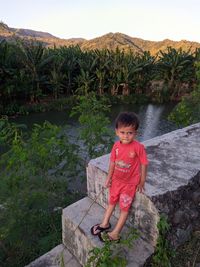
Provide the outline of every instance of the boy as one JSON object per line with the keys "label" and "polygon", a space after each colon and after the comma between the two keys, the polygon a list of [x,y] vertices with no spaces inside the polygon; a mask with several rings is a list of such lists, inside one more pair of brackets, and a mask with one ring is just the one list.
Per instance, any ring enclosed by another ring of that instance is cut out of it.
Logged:
{"label": "boy", "polygon": [[[114,145],[111,152],[109,168],[108,174],[105,183],[105,187],[109,188],[109,203],[103,218],[101,224],[94,225],[91,229],[91,233],[94,235],[98,235],[101,241],[105,242],[106,240],[115,241],[120,241],[120,233],[125,223],[128,216],[128,212],[130,208],[135,195],[136,190],[142,193],[143,191],[146,178],[147,168],[148,162],[145,150],[143,145],[137,141],[135,139],[139,125],[139,121],[135,113],[129,112],[123,112],[118,115],[115,124],[115,132],[119,139]],[[112,227],[109,221],[111,216],[118,202],[119,202],[120,212],[120,216],[116,225],[112,231],[104,233],[102,233]]]}

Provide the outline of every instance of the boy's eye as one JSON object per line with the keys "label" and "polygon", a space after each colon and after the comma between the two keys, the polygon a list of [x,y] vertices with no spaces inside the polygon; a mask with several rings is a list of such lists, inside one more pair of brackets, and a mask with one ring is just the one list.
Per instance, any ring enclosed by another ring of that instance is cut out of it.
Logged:
{"label": "boy's eye", "polygon": [[[127,132],[128,135],[132,135],[134,133],[132,132]],[[119,133],[123,134],[127,134],[125,132],[122,131]]]}

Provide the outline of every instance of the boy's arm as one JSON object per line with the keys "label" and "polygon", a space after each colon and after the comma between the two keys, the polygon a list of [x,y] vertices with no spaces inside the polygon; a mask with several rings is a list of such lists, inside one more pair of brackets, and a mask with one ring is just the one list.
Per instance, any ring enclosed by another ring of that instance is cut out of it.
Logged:
{"label": "boy's arm", "polygon": [[110,161],[109,165],[109,169],[107,177],[104,185],[106,188],[110,186],[111,184],[111,179],[114,171],[115,163],[111,161]]}
{"label": "boy's arm", "polygon": [[147,171],[147,165],[143,165],[142,163],[141,168],[141,173],[140,182],[137,187],[137,191],[140,191],[138,192],[143,193],[144,189],[145,181],[146,181]]}

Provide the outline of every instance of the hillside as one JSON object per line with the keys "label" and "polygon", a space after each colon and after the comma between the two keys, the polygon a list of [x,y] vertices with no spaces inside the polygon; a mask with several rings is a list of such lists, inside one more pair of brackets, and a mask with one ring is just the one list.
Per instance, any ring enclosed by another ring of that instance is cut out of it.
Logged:
{"label": "hillside", "polygon": [[186,51],[190,49],[194,52],[196,48],[200,48],[200,43],[184,40],[178,41],[174,41],[167,39],[160,41],[152,41],[144,40],[140,38],[131,37],[127,35],[120,33],[109,33],[99,37],[93,39],[87,40],[82,38],[78,38],[62,39],[45,32],[31,30],[25,29],[20,29],[10,28],[5,24],[1,22],[0,25],[0,39],[14,40],[16,38],[31,39],[35,39],[44,43],[46,46],[50,47],[57,46],[55,47],[64,46],[79,45],[83,50],[98,49],[104,49],[115,50],[117,47],[122,50],[127,51],[140,52],[145,51],[149,51],[153,55],[157,54],[160,50],[164,51],[170,46],[176,49],[181,48]]}

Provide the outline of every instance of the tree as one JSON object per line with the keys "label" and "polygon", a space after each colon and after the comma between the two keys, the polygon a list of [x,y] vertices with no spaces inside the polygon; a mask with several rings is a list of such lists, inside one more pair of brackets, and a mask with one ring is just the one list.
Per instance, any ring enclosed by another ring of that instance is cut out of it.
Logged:
{"label": "tree", "polygon": [[192,93],[188,96],[184,96],[181,101],[175,108],[172,112],[169,117],[169,119],[173,121],[178,125],[182,126],[186,126],[191,124],[194,123],[199,122],[200,116],[200,56],[195,63],[196,71],[197,82],[197,86]]}
{"label": "tree", "polygon": [[193,68],[194,58],[190,52],[190,50],[186,52],[181,49],[183,48],[181,48],[177,50],[171,47],[167,47],[167,52],[160,51],[160,54],[158,64],[158,68],[160,72],[161,79],[163,78],[168,87],[169,93],[172,99],[177,96],[179,96],[180,85],[184,82],[193,79],[194,67]]}
{"label": "tree", "polygon": [[108,118],[106,115],[110,108],[108,101],[105,97],[101,96],[101,98],[97,97],[94,92],[92,92],[86,96],[80,96],[78,104],[72,110],[71,116],[79,115],[79,122],[81,126],[80,133],[80,137],[83,141],[85,146],[84,151],[88,151],[86,156],[87,160],[104,154],[109,152],[111,148],[111,144],[113,141],[113,137],[111,131],[108,127],[110,123]]}
{"label": "tree", "polygon": [[30,79],[30,92],[31,102],[38,102],[42,94],[42,90],[41,85],[45,80],[44,69],[47,65],[52,60],[52,56],[49,56],[46,52],[44,45],[40,42],[30,41],[32,42],[27,42],[23,41],[25,42],[19,42],[20,54],[20,58],[25,68],[27,74],[29,75]]}

